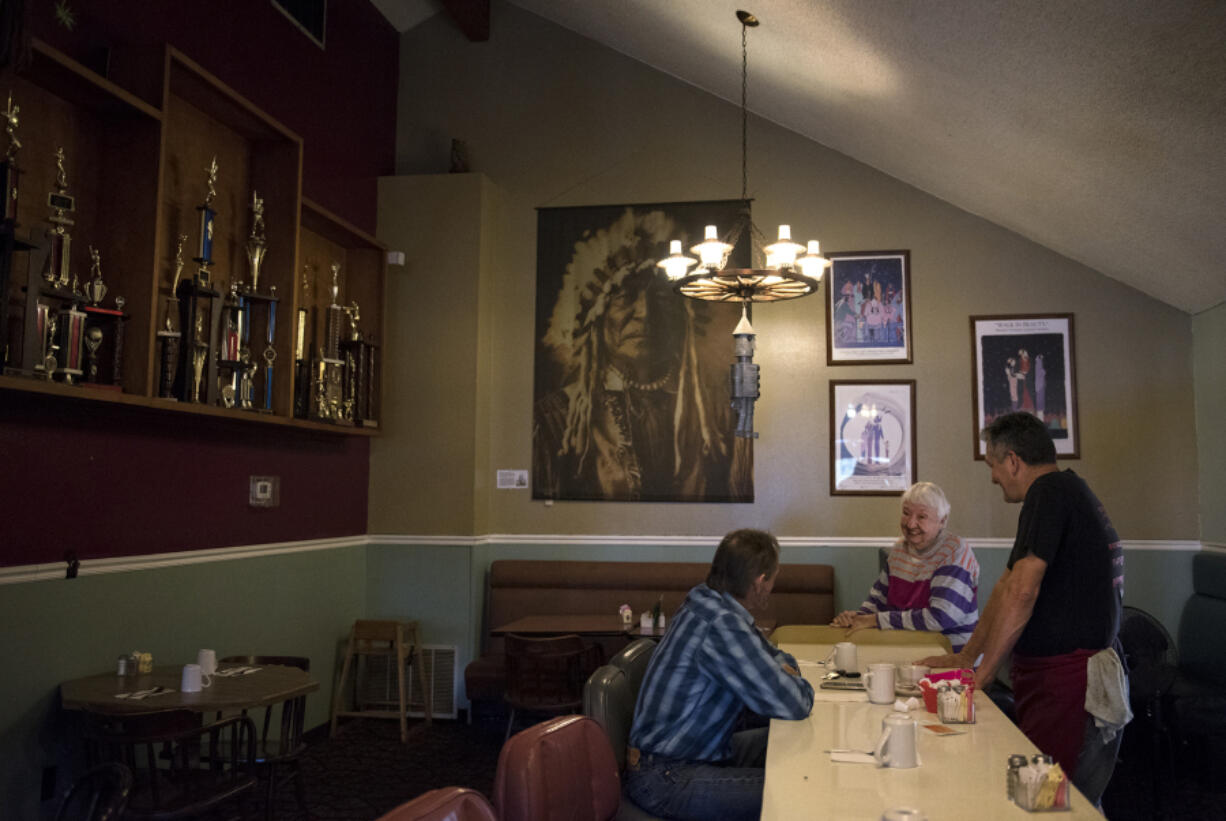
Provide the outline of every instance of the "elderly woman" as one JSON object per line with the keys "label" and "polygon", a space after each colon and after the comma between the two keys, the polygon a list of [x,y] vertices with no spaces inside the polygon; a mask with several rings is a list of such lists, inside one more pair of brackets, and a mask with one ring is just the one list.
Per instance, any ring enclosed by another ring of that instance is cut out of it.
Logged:
{"label": "elderly woman", "polygon": [[969,639],[978,621],[977,591],[979,568],[973,552],[963,540],[945,530],[950,506],[942,490],[931,482],[920,482],[911,486],[902,497],[901,538],[890,550],[886,566],[858,610],[841,612],[832,622],[834,626],[858,629],[870,628],[939,631],[948,637],[956,653]]}

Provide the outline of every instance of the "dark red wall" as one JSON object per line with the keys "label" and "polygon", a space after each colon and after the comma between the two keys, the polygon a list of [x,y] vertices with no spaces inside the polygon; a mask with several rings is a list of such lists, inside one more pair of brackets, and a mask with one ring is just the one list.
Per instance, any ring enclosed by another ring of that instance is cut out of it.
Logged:
{"label": "dark red wall", "polygon": [[[0,566],[60,562],[69,549],[84,559],[365,534],[370,440],[253,424],[0,390]],[[398,35],[368,0],[328,0],[326,48],[322,50],[266,0],[70,0],[76,20],[71,32],[55,21],[54,2],[26,2],[28,30],[94,68],[108,48],[172,44],[304,139],[304,195],[373,234],[376,220],[376,178],[394,169]],[[250,475],[275,475],[281,477],[281,507],[267,511],[247,506]]]}
{"label": "dark red wall", "polygon": [[[69,549],[83,559],[364,534],[366,526],[369,439],[295,430],[259,424],[0,390],[0,566],[60,562]],[[272,509],[251,508],[248,503],[250,475],[280,476],[280,506]]]}
{"label": "dark red wall", "polygon": [[268,0],[75,0],[67,4],[77,19],[71,32],[57,21],[52,0],[27,1],[29,31],[58,47],[91,67],[100,66],[105,49],[170,43],[304,139],[304,195],[373,234],[376,222],[376,177],[394,173],[399,36],[370,0],[328,0],[325,45],[322,50]]}

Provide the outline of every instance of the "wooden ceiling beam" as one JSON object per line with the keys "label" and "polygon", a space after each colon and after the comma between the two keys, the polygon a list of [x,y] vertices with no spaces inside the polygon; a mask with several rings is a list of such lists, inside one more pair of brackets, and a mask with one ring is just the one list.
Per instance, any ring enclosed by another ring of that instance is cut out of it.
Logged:
{"label": "wooden ceiling beam", "polygon": [[470,42],[488,42],[490,32],[490,0],[442,0],[441,4],[451,18],[459,27]]}

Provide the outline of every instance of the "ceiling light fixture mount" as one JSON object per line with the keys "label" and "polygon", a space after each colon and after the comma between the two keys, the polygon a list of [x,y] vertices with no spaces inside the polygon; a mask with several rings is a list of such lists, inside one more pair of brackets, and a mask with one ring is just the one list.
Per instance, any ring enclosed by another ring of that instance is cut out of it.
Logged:
{"label": "ceiling light fixture mount", "polygon": [[[790,225],[779,225],[777,242],[767,245],[763,236],[750,217],[747,176],[747,29],[759,25],[757,18],[747,11],[739,10],[735,13],[742,27],[742,88],[741,109],[742,199],[746,205],[732,227],[722,238],[715,225],[706,226],[703,241],[689,249],[697,258],[683,255],[681,240],[670,241],[670,256],[657,263],[674,283],[674,288],[684,296],[707,301],[748,303],[781,301],[805,296],[817,292],[824,269],[831,263],[820,254],[820,243],[813,239],[804,246],[792,240]],[[747,232],[750,243],[750,268],[727,268],[728,260],[734,248]]]}

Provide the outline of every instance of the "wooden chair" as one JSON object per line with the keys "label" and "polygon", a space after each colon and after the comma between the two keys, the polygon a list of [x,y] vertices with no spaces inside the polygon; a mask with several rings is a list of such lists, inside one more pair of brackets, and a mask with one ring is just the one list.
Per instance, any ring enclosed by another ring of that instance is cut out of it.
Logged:
{"label": "wooden chair", "polygon": [[[265,818],[271,820],[273,816],[277,791],[292,780],[299,809],[304,815],[307,810],[299,768],[299,758],[306,745],[302,738],[306,703],[306,695],[283,702],[280,707],[280,719],[276,731],[270,734],[274,705],[265,708],[254,764],[266,779]],[[233,655],[221,659],[220,663],[256,666],[278,665],[292,667],[309,672],[310,658],[293,656]]]}
{"label": "wooden chair", "polygon": [[608,739],[598,723],[587,716],[569,715],[549,720],[518,733],[502,746],[495,777],[494,804],[502,821],[608,821],[617,815],[620,799],[620,781],[615,760]]}
{"label": "wooden chair", "polygon": [[406,803],[399,806],[378,819],[378,821],[497,821],[497,817],[492,806],[481,793],[471,789],[459,787],[449,787],[429,791]]}
{"label": "wooden chair", "polygon": [[160,732],[151,727],[147,734],[109,736],[105,741],[132,773],[133,781],[124,818],[161,820],[198,817],[255,788],[259,782],[249,768],[256,755],[257,730],[248,716],[233,716],[208,725]]}
{"label": "wooden chair", "polygon": [[126,766],[116,762],[108,762],[93,767],[76,780],[66,794],[55,816],[56,821],[117,821],[121,816],[127,803],[133,782],[132,771]]}
{"label": "wooden chair", "polygon": [[[419,658],[416,667],[423,696],[425,725],[431,725],[431,691],[425,676],[420,635],[416,621],[402,622],[390,620],[357,620],[351,629],[339,683],[335,689],[329,734],[335,734],[339,717],[354,716],[376,718],[398,718],[400,723],[400,737],[402,742],[407,742],[407,715],[408,703],[404,673],[404,666],[415,652]],[[360,665],[360,658],[371,656],[394,657],[398,686],[398,711],[361,709],[362,703],[359,695],[354,710],[344,710],[344,690],[351,670]]]}
{"label": "wooden chair", "polygon": [[510,737],[517,711],[557,714],[574,713],[582,707],[584,684],[590,674],[600,665],[602,652],[599,646],[586,643],[576,634],[544,638],[531,638],[508,633],[505,639],[507,685],[505,700],[511,707],[506,736]]}

